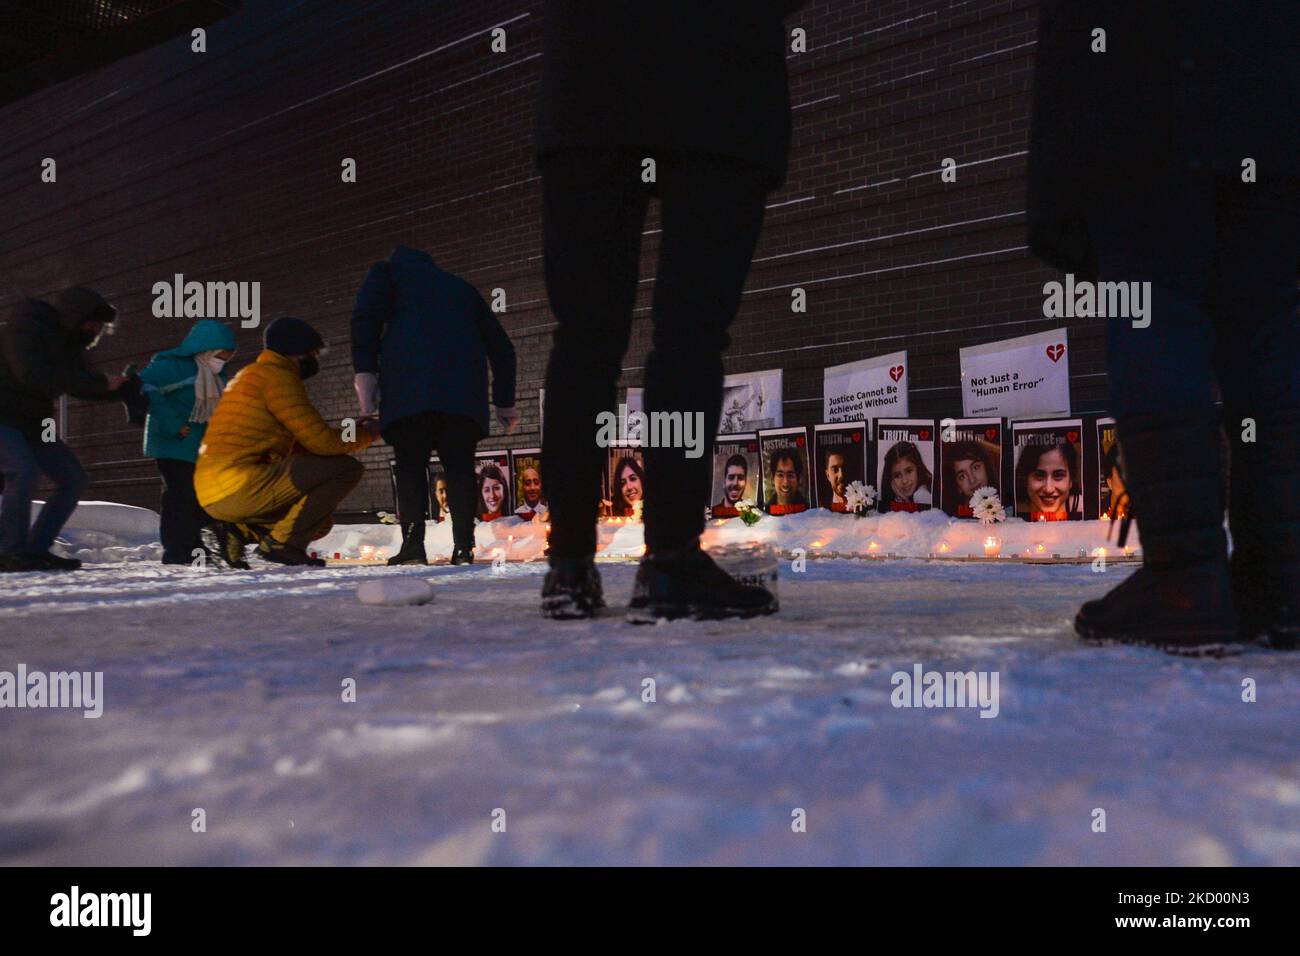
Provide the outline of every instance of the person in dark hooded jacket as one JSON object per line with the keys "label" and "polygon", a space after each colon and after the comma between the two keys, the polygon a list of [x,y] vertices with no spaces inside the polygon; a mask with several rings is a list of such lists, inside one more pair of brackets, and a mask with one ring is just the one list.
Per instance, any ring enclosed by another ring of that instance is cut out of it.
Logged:
{"label": "person in dark hooded jacket", "polygon": [[[119,401],[126,376],[95,373],[86,368],[86,353],[116,321],[116,311],[97,291],[76,287],[58,294],[51,302],[29,299],[18,303],[10,320],[0,327],[0,472],[4,479],[3,501],[0,505],[0,571],[71,570],[80,567],[79,561],[57,557],[49,552],[55,538],[76,507],[86,483],[85,473],[74,453],[57,437],[55,403],[61,395],[93,400]],[[55,485],[35,523],[31,523],[32,500],[41,473]]]}
{"label": "person in dark hooded jacket", "polygon": [[491,397],[499,422],[509,435],[521,417],[515,407],[516,355],[508,336],[474,285],[438,267],[427,253],[400,244],[387,259],[371,267],[358,293],[351,328],[355,382],[363,418],[377,413],[383,437],[394,448],[398,511],[404,545],[389,564],[427,563],[424,541],[428,491],[427,463],[435,447],[446,473],[454,541],[452,564],[472,563],[476,488],[473,456],[478,441],[489,433],[488,366],[492,372]]}

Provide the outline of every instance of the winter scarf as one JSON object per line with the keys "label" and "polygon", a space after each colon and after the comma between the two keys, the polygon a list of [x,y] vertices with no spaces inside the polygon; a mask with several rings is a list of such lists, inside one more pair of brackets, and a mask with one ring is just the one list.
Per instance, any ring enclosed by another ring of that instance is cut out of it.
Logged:
{"label": "winter scarf", "polygon": [[223,392],[223,384],[218,374],[212,371],[208,361],[220,350],[210,350],[196,354],[194,358],[197,370],[194,385],[196,400],[188,420],[197,423],[205,423],[209,421]]}

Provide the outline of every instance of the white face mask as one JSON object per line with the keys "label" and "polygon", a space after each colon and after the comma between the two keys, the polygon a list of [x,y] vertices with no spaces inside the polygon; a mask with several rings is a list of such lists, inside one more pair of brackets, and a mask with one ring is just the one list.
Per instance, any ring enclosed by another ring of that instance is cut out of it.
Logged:
{"label": "white face mask", "polygon": [[215,374],[220,373],[227,361],[213,355],[213,357],[208,358],[206,363],[209,369]]}

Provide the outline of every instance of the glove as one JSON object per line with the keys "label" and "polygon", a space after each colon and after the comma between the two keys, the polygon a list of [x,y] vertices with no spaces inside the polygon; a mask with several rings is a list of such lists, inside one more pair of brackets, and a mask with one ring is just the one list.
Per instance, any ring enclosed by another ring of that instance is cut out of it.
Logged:
{"label": "glove", "polygon": [[141,378],[139,378],[137,366],[133,364],[126,367],[122,373],[124,381],[113,394],[123,402],[126,410],[127,422],[132,425],[144,425],[149,409],[148,398],[143,394]]}
{"label": "glove", "polygon": [[506,435],[513,434],[517,427],[521,418],[521,414],[515,406],[508,407],[498,407],[496,410],[497,418]]}
{"label": "glove", "polygon": [[362,417],[377,415],[379,411],[380,393],[379,383],[377,375],[371,372],[358,373],[353,377]]}

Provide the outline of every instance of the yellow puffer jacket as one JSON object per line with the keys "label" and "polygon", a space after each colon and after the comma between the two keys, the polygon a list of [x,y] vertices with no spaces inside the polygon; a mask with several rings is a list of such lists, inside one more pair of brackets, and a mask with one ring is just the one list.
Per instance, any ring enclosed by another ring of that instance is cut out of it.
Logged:
{"label": "yellow puffer jacket", "polygon": [[253,364],[242,369],[228,384],[211,418],[197,460],[194,481],[198,501],[204,507],[236,493],[267,466],[298,450],[320,456],[343,455],[361,451],[373,442],[368,432],[360,431],[355,442],[343,442],[340,431],[328,425],[312,405],[294,361],[265,349]]}

